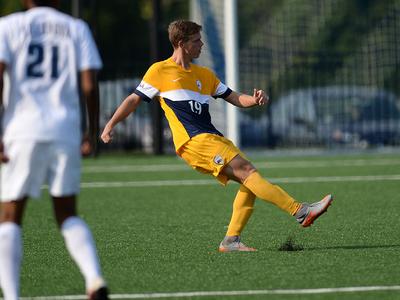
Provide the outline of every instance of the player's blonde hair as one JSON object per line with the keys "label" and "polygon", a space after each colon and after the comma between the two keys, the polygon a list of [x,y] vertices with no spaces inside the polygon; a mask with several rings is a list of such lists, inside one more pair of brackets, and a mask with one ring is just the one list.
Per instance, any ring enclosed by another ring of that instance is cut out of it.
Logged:
{"label": "player's blonde hair", "polygon": [[199,33],[202,29],[202,26],[191,21],[185,20],[177,20],[170,23],[168,29],[169,39],[171,43],[174,48],[178,47],[179,40],[184,42],[188,41],[191,35]]}

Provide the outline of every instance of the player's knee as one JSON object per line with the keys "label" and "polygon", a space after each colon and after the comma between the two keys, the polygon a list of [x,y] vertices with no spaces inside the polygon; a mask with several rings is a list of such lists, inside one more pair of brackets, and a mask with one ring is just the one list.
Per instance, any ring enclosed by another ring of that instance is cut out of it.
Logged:
{"label": "player's knee", "polygon": [[55,209],[55,218],[58,226],[61,227],[65,220],[71,217],[73,217],[77,215],[76,212],[76,210],[70,207],[61,207],[63,208],[57,207],[59,208]]}
{"label": "player's knee", "polygon": [[236,181],[240,183],[243,183],[247,178],[252,173],[256,171],[256,169],[250,162],[239,155],[238,154],[225,168],[225,174],[227,174],[230,179],[234,179]]}
{"label": "player's knee", "polygon": [[68,211],[59,211],[55,213],[55,216],[58,227],[62,228],[61,227],[65,220],[66,220],[71,217],[75,217],[76,215],[75,213]]}
{"label": "player's knee", "polygon": [[243,173],[243,177],[241,178],[243,178],[242,183],[244,183],[244,182],[252,173],[257,172],[257,169],[253,166],[246,168]]}
{"label": "player's knee", "polygon": [[257,171],[257,170],[252,164],[248,162],[249,163],[244,164],[239,168],[237,170],[237,176],[240,180],[241,183],[245,183],[243,182],[253,173]]}
{"label": "player's knee", "polygon": [[75,216],[77,215],[76,206],[76,201],[75,196],[70,196],[68,197],[53,197],[54,207],[54,212],[56,220],[57,223],[59,227],[63,224],[64,221],[70,217]]}
{"label": "player's knee", "polygon": [[21,225],[22,223],[23,214],[26,200],[26,198],[17,201],[5,202],[2,203],[0,210],[0,223],[8,222],[12,222]]}
{"label": "player's knee", "polygon": [[19,225],[21,225],[22,221],[22,214],[20,214],[15,210],[6,209],[2,209],[0,212],[0,223],[9,222],[15,223]]}

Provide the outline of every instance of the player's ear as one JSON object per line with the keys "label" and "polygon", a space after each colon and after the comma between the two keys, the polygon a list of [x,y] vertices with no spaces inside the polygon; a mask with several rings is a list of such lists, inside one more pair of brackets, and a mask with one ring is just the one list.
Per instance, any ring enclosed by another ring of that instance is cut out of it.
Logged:
{"label": "player's ear", "polygon": [[179,40],[177,45],[179,49],[180,48],[183,48],[185,43],[183,40]]}

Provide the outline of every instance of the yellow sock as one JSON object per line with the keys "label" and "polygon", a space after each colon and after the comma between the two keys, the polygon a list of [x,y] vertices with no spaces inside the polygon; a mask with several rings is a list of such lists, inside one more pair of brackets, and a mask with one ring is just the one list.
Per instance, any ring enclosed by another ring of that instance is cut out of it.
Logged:
{"label": "yellow sock", "polygon": [[259,198],[272,203],[292,215],[294,215],[300,207],[302,205],[296,201],[282,189],[278,186],[270,183],[265,179],[257,172],[254,172],[247,177],[243,184],[246,187]]}
{"label": "yellow sock", "polygon": [[226,235],[229,236],[239,236],[244,228],[253,212],[253,208],[256,196],[248,189],[245,186],[241,185],[239,191],[238,191],[233,203],[233,211]]}

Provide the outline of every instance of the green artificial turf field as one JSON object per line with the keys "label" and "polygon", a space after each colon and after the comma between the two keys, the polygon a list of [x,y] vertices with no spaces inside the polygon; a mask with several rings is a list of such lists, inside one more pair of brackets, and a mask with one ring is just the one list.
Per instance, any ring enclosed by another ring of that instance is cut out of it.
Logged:
{"label": "green artificial turf field", "polygon": [[[190,169],[178,158],[172,156],[158,157],[127,155],[105,156],[84,161],[81,194],[79,200],[79,212],[92,229],[98,248],[104,274],[109,284],[112,299],[146,299],[150,298],[187,299],[400,299],[400,227],[399,222],[400,200],[400,156],[393,154],[340,155],[289,157],[255,156],[252,160],[263,176],[278,184],[300,201],[315,202],[328,193],[334,194],[334,202],[325,215],[309,228],[301,228],[292,217],[270,204],[257,199],[254,213],[242,235],[243,242],[259,250],[254,253],[218,253],[217,248],[225,233],[230,217],[232,202],[239,184],[230,183],[225,189],[209,176],[200,174]],[[42,201],[30,201],[25,215],[23,236],[24,240],[24,255],[21,278],[21,296],[25,299],[36,299],[40,296],[61,296],[53,299],[83,299],[84,285],[82,277],[68,255],[54,221],[47,190],[43,189]],[[301,251],[279,251],[289,239]]]}

